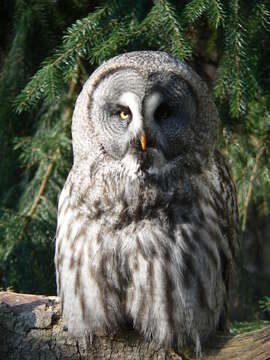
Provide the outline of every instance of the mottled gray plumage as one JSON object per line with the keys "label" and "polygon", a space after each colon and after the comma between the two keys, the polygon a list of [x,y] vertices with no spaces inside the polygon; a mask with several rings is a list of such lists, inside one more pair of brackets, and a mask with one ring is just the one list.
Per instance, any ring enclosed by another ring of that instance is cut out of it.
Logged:
{"label": "mottled gray plumage", "polygon": [[[144,51],[124,54],[110,60],[99,67],[88,80],[77,100],[72,123],[74,162],[60,197],[59,204],[55,259],[58,291],[62,302],[63,318],[70,332],[77,336],[103,331],[113,332],[129,322],[148,339],[167,347],[178,347],[186,343],[194,343],[198,352],[201,343],[216,327],[225,327],[229,282],[236,246],[237,209],[234,184],[223,157],[216,148],[219,125],[218,114],[206,86],[191,68],[163,52]],[[145,152],[140,141],[143,134],[147,140]]]}

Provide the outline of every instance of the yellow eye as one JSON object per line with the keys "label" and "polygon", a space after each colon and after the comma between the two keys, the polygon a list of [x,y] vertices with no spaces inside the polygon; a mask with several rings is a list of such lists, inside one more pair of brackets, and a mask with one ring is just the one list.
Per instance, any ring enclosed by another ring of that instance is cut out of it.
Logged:
{"label": "yellow eye", "polygon": [[128,120],[130,116],[130,113],[128,111],[124,110],[123,110],[121,111],[120,111],[119,115],[122,120]]}

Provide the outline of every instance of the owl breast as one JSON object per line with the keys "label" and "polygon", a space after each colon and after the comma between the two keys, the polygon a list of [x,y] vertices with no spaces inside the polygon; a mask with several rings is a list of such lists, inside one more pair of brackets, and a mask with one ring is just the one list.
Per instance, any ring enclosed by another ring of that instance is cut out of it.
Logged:
{"label": "owl breast", "polygon": [[[63,314],[71,332],[78,335],[116,329],[131,321],[134,327],[158,344],[169,346],[180,346],[191,340],[199,350],[200,343],[217,325],[226,306],[225,302],[226,286],[225,281],[227,265],[231,263],[233,251],[227,241],[223,230],[229,225],[224,217],[218,211],[224,204],[224,199],[219,195],[220,191],[219,170],[214,161],[208,170],[200,174],[178,176],[177,182],[174,176],[159,177],[148,172],[140,174],[141,169],[121,166],[116,170],[115,166],[97,169],[90,177],[87,170],[88,180],[80,183],[72,181],[78,170],[73,168],[61,196],[59,203],[56,261],[58,280],[58,288],[62,301]],[[137,172],[140,176],[131,176]]]}
{"label": "owl breast", "polygon": [[63,318],[70,332],[76,336],[93,335],[97,332],[115,332],[129,323],[148,340],[168,348],[178,347],[191,342],[200,353],[200,344],[216,327],[226,328],[228,292],[233,260],[237,246],[236,241],[237,210],[235,190],[228,168],[222,156],[216,149],[220,118],[206,86],[189,66],[163,52],[143,51],[120,55],[102,64],[89,78],[77,99],[72,121],[72,139],[74,163],[59,200],[55,258],[58,292],[61,298]]}

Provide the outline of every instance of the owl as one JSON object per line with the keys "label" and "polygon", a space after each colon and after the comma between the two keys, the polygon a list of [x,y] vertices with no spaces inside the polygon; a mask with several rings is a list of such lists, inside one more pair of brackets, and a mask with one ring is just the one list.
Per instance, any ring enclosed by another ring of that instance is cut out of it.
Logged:
{"label": "owl", "polygon": [[72,121],[72,137],[74,162],[59,199],[55,258],[58,293],[61,299],[63,319],[70,333],[77,337],[92,335],[96,333],[114,333],[130,324],[148,340],[166,348],[177,348],[190,343],[199,353],[202,342],[217,328],[225,328],[227,323],[227,306],[231,275],[237,244],[236,238],[237,212],[235,189],[228,166],[216,146],[219,129],[219,117],[206,85],[189,66],[164,52],[139,51],[119,55],[102,64],[91,76],[85,84],[77,100]]}

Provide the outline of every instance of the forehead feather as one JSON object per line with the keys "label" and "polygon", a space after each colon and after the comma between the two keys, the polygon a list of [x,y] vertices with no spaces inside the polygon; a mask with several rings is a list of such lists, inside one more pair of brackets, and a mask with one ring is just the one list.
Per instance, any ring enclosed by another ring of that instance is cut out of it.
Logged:
{"label": "forehead feather", "polygon": [[211,119],[212,127],[214,123],[218,124],[219,122],[215,106],[206,85],[191,67],[185,63],[175,58],[164,52],[156,51],[134,51],[136,52],[125,53],[117,56],[105,62],[95,70],[88,80],[84,85],[83,92],[86,92],[90,98],[98,85],[102,80],[109,75],[122,70],[132,69],[142,76],[147,79],[151,73],[159,72],[162,73],[171,73],[182,77],[189,85],[192,88],[194,95],[199,101],[200,112],[205,121],[205,117]]}

